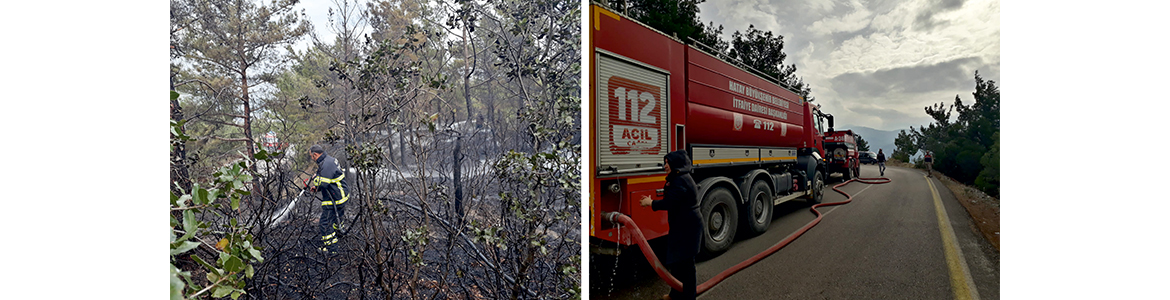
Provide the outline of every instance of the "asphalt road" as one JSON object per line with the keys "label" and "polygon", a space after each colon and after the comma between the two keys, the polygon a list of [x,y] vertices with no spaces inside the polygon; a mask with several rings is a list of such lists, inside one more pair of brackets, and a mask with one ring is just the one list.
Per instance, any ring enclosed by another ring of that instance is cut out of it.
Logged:
{"label": "asphalt road", "polygon": [[[940,182],[930,177],[948,221],[942,226],[931,188],[921,170],[887,167],[886,176],[893,182],[879,185],[852,183],[840,189],[855,196],[850,204],[819,209],[825,216],[819,224],[781,250],[732,276],[698,297],[702,299],[975,299],[999,299],[999,273],[998,254],[977,232],[965,210]],[[657,299],[670,288],[655,275],[636,248],[631,248],[615,261],[610,257],[592,255],[591,299]],[[765,234],[752,237],[741,234],[730,250],[714,258],[700,258],[697,268],[699,283],[777,243],[816,218],[805,201],[795,200],[776,206],[771,227]],[[846,197],[830,189],[842,180],[833,177],[825,192],[825,202],[843,201]],[[879,177],[877,166],[862,166],[862,177]],[[977,293],[957,293],[972,285]]]}

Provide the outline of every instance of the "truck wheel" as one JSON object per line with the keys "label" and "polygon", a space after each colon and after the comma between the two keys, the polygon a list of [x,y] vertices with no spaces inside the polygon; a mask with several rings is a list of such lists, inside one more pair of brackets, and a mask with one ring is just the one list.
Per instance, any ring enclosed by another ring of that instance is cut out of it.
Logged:
{"label": "truck wheel", "polygon": [[727,188],[719,187],[708,193],[704,198],[700,211],[703,221],[704,228],[702,248],[705,253],[712,254],[717,254],[722,252],[729,248],[733,241],[736,233],[737,223],[737,210],[735,209],[734,198],[731,192]]}
{"label": "truck wheel", "polygon": [[809,202],[814,205],[822,202],[824,196],[823,193],[823,189],[825,185],[824,180],[824,171],[818,171],[814,180],[812,193],[813,193],[811,197],[809,197]]}
{"label": "truck wheel", "polygon": [[860,165],[856,165],[854,169],[854,178],[860,178]]}
{"label": "truck wheel", "polygon": [[749,195],[748,202],[741,206],[741,212],[744,216],[743,220],[745,226],[755,234],[759,234],[768,230],[772,217],[773,206],[771,188],[763,181],[756,181],[752,186]]}
{"label": "truck wheel", "polygon": [[841,173],[843,174],[843,181],[847,181],[852,179],[853,175],[853,169],[849,167],[843,169]]}

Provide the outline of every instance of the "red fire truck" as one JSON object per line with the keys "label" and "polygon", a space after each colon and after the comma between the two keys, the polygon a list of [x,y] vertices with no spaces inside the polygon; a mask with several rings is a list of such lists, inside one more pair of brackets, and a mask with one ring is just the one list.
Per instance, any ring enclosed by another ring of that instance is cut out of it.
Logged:
{"label": "red fire truck", "polygon": [[825,139],[825,143],[827,170],[828,174],[837,173],[841,173],[845,181],[859,176],[860,168],[859,152],[856,141],[856,135],[850,130],[842,131],[831,131],[826,134]]}
{"label": "red fire truck", "polygon": [[824,121],[832,128],[832,118],[793,92],[734,64],[658,31],[598,4],[590,5],[590,65],[589,128],[592,132],[588,147],[592,154],[589,159],[590,231],[591,251],[601,254],[614,254],[632,243],[626,229],[603,220],[602,214],[616,212],[631,216],[648,240],[668,235],[667,212],[639,206],[638,200],[645,195],[660,201],[664,182],[663,155],[675,150],[686,150],[692,160],[704,224],[703,250],[708,253],[720,253],[730,246],[740,226],[755,233],[766,231],[772,219],[772,205],[799,198],[820,203],[826,175],[823,148]]}

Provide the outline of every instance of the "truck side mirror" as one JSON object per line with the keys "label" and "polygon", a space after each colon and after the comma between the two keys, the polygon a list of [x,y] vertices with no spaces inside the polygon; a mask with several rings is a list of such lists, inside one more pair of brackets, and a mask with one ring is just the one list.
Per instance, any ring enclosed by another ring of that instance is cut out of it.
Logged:
{"label": "truck side mirror", "polygon": [[830,132],[834,131],[834,119],[832,115],[826,115],[826,116],[828,120],[828,127]]}

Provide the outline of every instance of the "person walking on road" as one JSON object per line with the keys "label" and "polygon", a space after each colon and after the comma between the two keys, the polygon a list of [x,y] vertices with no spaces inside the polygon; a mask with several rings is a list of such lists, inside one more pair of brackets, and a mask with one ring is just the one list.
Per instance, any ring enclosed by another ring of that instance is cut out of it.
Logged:
{"label": "person walking on road", "polygon": [[932,166],[933,160],[931,151],[927,151],[925,152],[924,161],[925,165],[928,172],[928,177],[932,177]]}
{"label": "person walking on road", "polygon": [[329,254],[336,254],[336,244],[338,240],[338,235],[340,219],[344,214],[344,205],[350,196],[344,173],[339,166],[336,158],[326,154],[322,147],[314,144],[310,149],[310,156],[318,165],[317,173],[309,184],[311,191],[315,192],[319,190],[322,196],[322,211],[319,223],[319,229],[323,245],[319,250]]}
{"label": "person walking on road", "polygon": [[672,289],[665,299],[695,299],[697,286],[696,277],[695,257],[699,252],[702,233],[702,223],[699,212],[699,204],[696,186],[691,175],[691,163],[684,149],[666,154],[664,158],[665,163],[664,168],[668,172],[664,189],[664,196],[662,200],[653,201],[649,196],[644,196],[639,203],[643,206],[651,206],[654,211],[666,210],[668,214],[668,223],[670,227],[670,232],[667,238],[667,251],[664,263],[669,269],[671,274],[682,283],[683,287],[682,291]]}
{"label": "person walking on road", "polygon": [[879,151],[877,155],[877,161],[879,166],[879,170],[881,174],[881,176],[884,176],[884,170],[886,169],[885,164],[886,158],[881,148]]}

